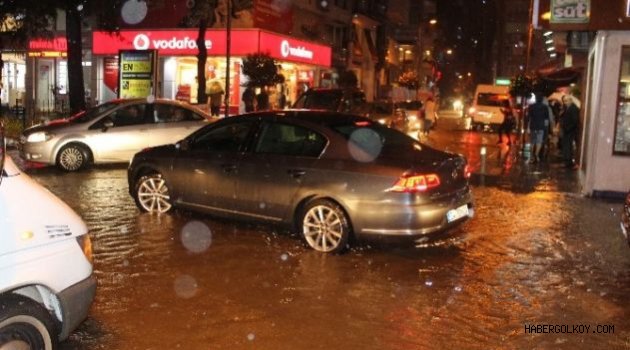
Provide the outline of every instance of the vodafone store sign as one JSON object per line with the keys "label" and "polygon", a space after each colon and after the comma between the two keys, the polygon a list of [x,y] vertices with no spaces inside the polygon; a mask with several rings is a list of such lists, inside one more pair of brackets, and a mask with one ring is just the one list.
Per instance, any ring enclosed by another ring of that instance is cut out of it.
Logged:
{"label": "vodafone store sign", "polygon": [[[93,32],[93,54],[98,55],[117,55],[120,50],[157,50],[161,56],[193,56],[197,54],[197,30],[128,30],[117,33]],[[330,47],[299,40],[289,37],[262,31],[257,29],[245,30],[232,30],[231,47],[231,55],[240,56],[261,52],[267,52],[274,58],[284,61],[305,63],[329,67],[331,63],[331,51]],[[223,55],[227,54],[226,43],[226,32],[222,30],[207,30],[205,40],[208,55]]]}

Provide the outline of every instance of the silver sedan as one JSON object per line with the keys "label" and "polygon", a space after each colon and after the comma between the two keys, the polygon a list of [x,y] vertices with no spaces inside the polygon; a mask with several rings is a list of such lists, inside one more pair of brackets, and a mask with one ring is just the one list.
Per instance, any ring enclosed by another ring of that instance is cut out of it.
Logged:
{"label": "silver sedan", "polygon": [[66,171],[77,171],[92,163],[111,163],[128,162],[135,153],[145,148],[175,142],[185,137],[208,123],[210,117],[203,111],[181,102],[163,99],[150,100],[144,99],[110,101],[65,119],[55,120],[26,129],[21,135],[19,147],[21,155],[25,160],[57,166]]}

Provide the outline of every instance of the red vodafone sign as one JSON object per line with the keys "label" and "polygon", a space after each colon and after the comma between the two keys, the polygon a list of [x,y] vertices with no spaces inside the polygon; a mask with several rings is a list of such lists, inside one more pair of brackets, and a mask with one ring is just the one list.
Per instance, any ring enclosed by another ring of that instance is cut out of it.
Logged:
{"label": "red vodafone sign", "polygon": [[329,67],[331,66],[331,48],[323,45],[314,44],[309,42],[299,40],[289,37],[261,31],[260,33],[259,52],[268,52],[274,58],[285,61],[306,63]]}
{"label": "red vodafone sign", "polygon": [[[115,33],[101,32],[97,31],[93,32],[93,55],[117,55],[120,50],[157,50],[160,55],[173,56],[192,56],[197,54],[197,46],[196,42],[197,30],[125,30]],[[284,61],[304,63],[328,67],[331,65],[331,51],[330,47],[299,40],[255,29],[250,30],[244,29],[231,31],[231,55],[240,56],[259,52],[268,53],[274,58]],[[227,50],[225,30],[207,30],[205,40],[208,55],[213,56],[226,55]]]}

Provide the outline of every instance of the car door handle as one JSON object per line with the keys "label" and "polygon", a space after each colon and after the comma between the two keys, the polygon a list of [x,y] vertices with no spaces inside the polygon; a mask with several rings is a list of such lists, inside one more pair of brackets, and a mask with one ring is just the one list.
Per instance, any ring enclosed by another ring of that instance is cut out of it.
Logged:
{"label": "car door handle", "polygon": [[236,170],[236,165],[234,164],[222,164],[221,167],[222,167],[224,172],[229,173],[234,172],[232,171]]}
{"label": "car door handle", "polygon": [[305,170],[295,169],[290,169],[286,171],[291,177],[295,178],[299,178],[305,175],[306,173],[306,171]]}

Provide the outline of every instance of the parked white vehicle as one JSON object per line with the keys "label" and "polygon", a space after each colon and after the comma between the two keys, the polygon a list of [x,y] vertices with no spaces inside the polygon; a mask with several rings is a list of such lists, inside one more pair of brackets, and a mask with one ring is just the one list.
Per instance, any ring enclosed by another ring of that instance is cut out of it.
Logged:
{"label": "parked white vehicle", "polygon": [[469,110],[468,113],[471,118],[472,127],[476,129],[481,129],[485,127],[497,127],[504,122],[504,116],[500,109],[504,107],[505,101],[508,101],[510,97],[509,92],[509,86],[479,84],[476,88],[473,104]]}
{"label": "parked white vehicle", "polygon": [[21,171],[6,154],[2,132],[0,130],[0,222],[0,349],[54,349],[59,341],[64,340],[86,318],[95,294],[96,282],[93,276],[91,243],[86,224],[70,207]]}

